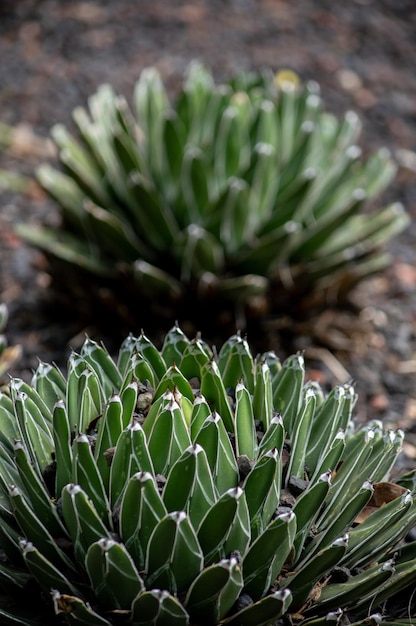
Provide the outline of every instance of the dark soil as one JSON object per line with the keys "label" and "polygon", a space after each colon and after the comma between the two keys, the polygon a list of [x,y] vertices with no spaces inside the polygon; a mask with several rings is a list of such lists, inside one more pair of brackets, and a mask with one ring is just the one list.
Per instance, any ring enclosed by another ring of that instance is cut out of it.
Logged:
{"label": "dark soil", "polygon": [[[120,0],[67,2],[50,0],[3,0],[0,4],[0,122],[17,127],[10,147],[0,156],[0,165],[30,175],[36,166],[51,155],[46,140],[51,125],[59,121],[69,126],[73,107],[83,104],[101,83],[110,82],[117,91],[131,97],[135,81],[144,67],[156,64],[173,95],[189,62],[197,57],[212,68],[216,81],[227,79],[234,71],[265,67],[293,69],[303,78],[319,81],[327,109],[340,115],[351,108],[359,112],[363,122],[362,146],[367,151],[386,145],[399,162],[399,174],[383,201],[401,200],[413,219],[416,215],[416,6],[412,0],[352,0],[343,4],[324,0],[293,2],[282,0]],[[279,320],[269,320],[266,336],[271,345],[284,356],[289,349],[305,349],[309,374],[328,386],[354,378],[360,398],[356,413],[359,420],[381,419],[393,427],[404,427],[408,433],[404,462],[408,466],[416,466],[416,274],[415,261],[416,223],[414,219],[408,229],[390,244],[391,265],[385,273],[362,285],[353,296],[360,311],[331,309],[295,329],[296,340],[288,345],[289,328]],[[0,207],[0,300],[8,303],[11,314],[7,332],[10,344],[21,344],[24,353],[11,372],[28,379],[39,358],[64,364],[70,347],[78,348],[86,332],[113,348],[116,334],[103,326],[100,310],[94,318],[70,314],[48,298],[49,273],[43,257],[19,240],[12,229],[17,221],[54,223],[58,217],[55,209],[33,185],[24,196],[3,192]],[[144,303],[138,301],[134,314],[140,326]],[[170,319],[163,331],[174,323]]]}

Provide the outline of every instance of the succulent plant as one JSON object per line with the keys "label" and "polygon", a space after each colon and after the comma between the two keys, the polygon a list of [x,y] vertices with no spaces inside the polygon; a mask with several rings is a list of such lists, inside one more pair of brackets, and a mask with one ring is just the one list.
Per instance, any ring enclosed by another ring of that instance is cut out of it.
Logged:
{"label": "succulent plant", "polygon": [[416,582],[416,545],[401,541],[416,520],[414,475],[407,476],[403,485],[388,482],[389,473],[401,448],[403,432],[386,432],[377,421],[358,429],[351,418],[356,397],[353,385],[338,386],[325,395],[315,382],[305,382],[305,367],[301,353],[280,362],[272,351],[253,359],[246,339],[233,335],[216,354],[199,336],[190,341],[177,325],[167,334],[160,352],[144,334],[125,338],[115,362],[103,346],[87,337],[80,351],[69,356],[67,378],[54,366],[41,362],[29,384],[19,379],[10,380],[10,393],[0,394],[0,620],[1,624],[178,625],[259,626],[289,620],[319,626],[344,615],[355,623],[382,622],[380,611],[390,596]]}
{"label": "succulent plant", "polygon": [[228,308],[244,316],[247,308],[255,312],[301,308],[302,302],[319,302],[345,295],[356,282],[385,266],[388,260],[382,246],[409,221],[399,202],[373,212],[365,209],[392,179],[396,168],[385,148],[364,159],[357,144],[361,127],[358,115],[349,111],[342,120],[324,111],[317,83],[300,84],[294,73],[240,73],[225,84],[215,84],[211,73],[199,63],[192,63],[176,101],[172,105],[156,68],[143,70],[134,90],[135,116],[124,99],[108,85],[101,86],[89,100],[89,110],[79,107],[72,113],[79,137],[75,138],[62,124],[54,127],[51,134],[58,149],[62,171],[45,164],[37,171],[40,183],[60,207],[63,221],[60,229],[35,228],[25,223],[18,230],[26,239],[55,256],[96,275],[124,283],[122,293],[138,290],[166,302],[200,302],[217,296]]}

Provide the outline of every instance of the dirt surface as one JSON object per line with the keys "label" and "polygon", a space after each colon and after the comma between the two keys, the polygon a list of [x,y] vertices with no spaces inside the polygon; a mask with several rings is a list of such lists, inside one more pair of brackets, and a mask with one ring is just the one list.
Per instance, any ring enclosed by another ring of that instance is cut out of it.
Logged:
{"label": "dirt surface", "polygon": [[[346,4],[322,0],[295,3],[288,0],[139,0],[117,0],[73,2],[46,0],[3,0],[0,4],[0,123],[16,126],[10,147],[0,155],[0,165],[29,175],[40,162],[50,157],[47,135],[52,124],[59,122],[69,125],[73,107],[83,105],[99,85],[107,81],[130,99],[135,81],[144,67],[156,64],[173,95],[189,62],[196,57],[211,67],[217,81],[226,80],[234,71],[265,67],[293,69],[304,79],[318,80],[327,109],[340,115],[353,107],[363,120],[362,146],[366,151],[387,145],[400,165],[398,176],[383,200],[400,200],[414,219],[416,214],[416,6],[413,0],[352,0]],[[309,375],[328,385],[354,378],[360,399],[357,409],[358,420],[382,419],[392,426],[405,428],[408,434],[404,462],[408,466],[416,466],[416,221],[390,245],[392,264],[384,274],[361,286],[354,297],[362,312],[327,310],[314,325],[313,337],[310,322],[297,330],[293,349],[305,349]],[[19,220],[56,222],[56,210],[32,185],[25,196],[3,192],[0,205],[0,300],[8,303],[11,314],[7,332],[10,344],[22,344],[22,356],[11,372],[28,379],[39,358],[64,364],[70,347],[78,348],[85,332],[112,345],[98,321],[70,318],[46,298],[49,276],[41,255],[29,248],[14,235],[13,226]],[[284,334],[288,332],[271,319],[268,334],[277,351],[287,349]]]}

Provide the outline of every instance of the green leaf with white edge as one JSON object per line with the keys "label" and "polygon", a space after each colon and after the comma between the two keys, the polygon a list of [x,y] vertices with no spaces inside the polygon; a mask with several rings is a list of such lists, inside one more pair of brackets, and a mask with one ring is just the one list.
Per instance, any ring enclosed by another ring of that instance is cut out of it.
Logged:
{"label": "green leaf with white edge", "polygon": [[239,487],[225,491],[221,496],[207,512],[200,525],[197,534],[198,540],[204,555],[204,562],[205,566],[209,565],[226,557],[225,549],[225,545],[234,524],[237,513],[238,503],[240,499],[244,499],[244,491]]}
{"label": "green leaf with white edge", "polygon": [[[137,342],[138,338],[131,333],[129,333],[122,342],[118,351],[116,362],[117,367],[123,377],[125,377],[130,363],[132,358],[137,351]],[[163,373],[165,369],[164,367]]]}
{"label": "green leaf with white edge", "polygon": [[161,409],[152,425],[150,432],[146,430],[146,420],[143,427],[146,434],[148,442],[148,449],[152,462],[154,470],[157,474],[166,475],[169,468],[179,457],[185,449],[189,447],[191,443],[188,431],[188,426],[182,410],[174,399],[166,407]]}
{"label": "green leaf with white edge", "polygon": [[272,450],[276,449],[279,455],[281,456],[285,437],[285,431],[282,418],[279,413],[273,413],[271,420],[258,446],[257,458],[261,457]]}
{"label": "green leaf with white edge", "polygon": [[70,560],[59,547],[47,528],[37,516],[29,505],[23,493],[13,485],[10,489],[10,496],[15,518],[23,534],[28,541],[34,544],[41,553],[47,559],[54,565],[59,568],[74,570],[74,567]]}
{"label": "green leaf with white edge", "polygon": [[283,589],[275,592],[261,599],[238,612],[223,621],[224,626],[268,626],[286,613],[291,603],[291,592],[287,589]]}
{"label": "green leaf with white edge", "polygon": [[148,472],[138,472],[131,477],[125,489],[121,500],[119,518],[120,535],[127,549],[134,559],[137,566],[140,570],[144,568],[146,550],[151,535],[158,522],[167,514],[166,508],[160,495],[153,475]]}
{"label": "green leaf with white edge", "polygon": [[316,553],[320,549],[324,547],[348,530],[363,509],[369,501],[374,492],[374,488],[369,481],[365,481],[362,486],[351,498],[345,507],[331,523],[325,526],[322,530],[318,519],[318,526],[319,530],[317,534],[306,548],[307,558],[311,558],[311,555]]}
{"label": "green leaf with white edge", "polygon": [[216,497],[216,492],[205,452],[199,444],[194,444],[186,449],[170,469],[163,491],[163,500],[168,512],[183,510],[188,513],[194,528],[198,527],[201,520],[214,504]]}
{"label": "green leaf with white edge", "polygon": [[244,481],[243,486],[250,515],[252,533],[254,538],[261,534],[269,522],[278,505],[280,496],[281,468],[281,460],[278,454],[277,450],[271,450],[258,459]]}
{"label": "green leaf with white edge", "polygon": [[258,600],[266,594],[283,567],[292,549],[296,531],[297,519],[293,512],[280,514],[271,522],[252,544],[243,558],[242,566],[244,579],[244,589],[254,600]]}
{"label": "green leaf with white edge", "polygon": [[388,545],[394,545],[401,537],[405,536],[409,529],[414,524],[416,516],[415,496],[406,491],[402,496],[395,498],[374,511],[360,524],[351,530],[348,550],[342,561],[347,567],[364,567],[383,556]]}
{"label": "green leaf with white edge", "polygon": [[348,545],[348,535],[336,539],[333,543],[325,547],[310,559],[305,560],[305,563],[281,581],[280,585],[282,589],[290,588],[293,598],[291,606],[291,612],[299,611],[308,598],[314,587],[340,560],[345,553]]}
{"label": "green leaf with white edge", "polygon": [[181,394],[193,403],[194,395],[192,389],[188,381],[184,376],[181,371],[176,365],[171,365],[166,371],[164,375],[161,379],[154,395],[154,400],[156,400],[164,394],[168,389],[171,390],[177,389]]}
{"label": "green leaf with white edge", "polygon": [[139,258],[131,267],[133,279],[135,283],[146,296],[167,296],[176,298],[182,296],[182,287],[180,281],[167,272],[152,264]]}
{"label": "green leaf with white edge", "polygon": [[15,462],[24,486],[26,496],[28,497],[34,512],[53,536],[66,536],[66,531],[61,521],[43,480],[37,473],[30,460],[24,447],[20,441],[16,441],[14,449],[15,451]]}
{"label": "green leaf with white edge", "polygon": [[137,409],[141,409],[140,402],[147,400],[141,394],[139,395],[138,383],[134,380],[122,388],[121,393],[122,417],[122,425],[123,429],[128,427],[132,423]]}
{"label": "green leaf with white edge", "polygon": [[119,395],[112,395],[106,404],[102,415],[98,423],[97,435],[94,448],[94,457],[104,486],[107,490],[110,476],[110,467],[108,454],[117,443],[123,429],[123,407],[121,399]]}
{"label": "green leaf with white edge", "polygon": [[72,540],[75,555],[79,563],[84,563],[85,556],[90,545],[103,537],[110,538],[110,532],[103,523],[88,497],[79,485],[69,484],[62,489],[62,511],[64,520]]}
{"label": "green leaf with white edge", "polygon": [[82,346],[80,354],[92,367],[100,380],[104,394],[107,396],[117,391],[120,387],[122,382],[122,378],[119,370],[111,357],[105,348],[94,341],[87,337]]}
{"label": "green leaf with white edge", "polygon": [[134,347],[149,364],[154,373],[156,383],[158,383],[164,375],[167,369],[165,361],[161,353],[156,348],[153,343],[149,340],[142,330],[135,342]]}
{"label": "green leaf with white edge", "polygon": [[185,349],[190,342],[190,341],[176,323],[165,336],[161,351],[161,355],[168,368],[174,363],[178,364],[181,362]]}
{"label": "green leaf with white edge", "polygon": [[201,382],[200,393],[203,395],[214,411],[218,412],[221,417],[225,427],[228,432],[234,432],[234,420],[224,384],[221,375],[220,370],[215,361],[211,360],[204,365],[201,370]]}
{"label": "green leaf with white edge", "polygon": [[132,355],[128,364],[127,365],[127,369],[121,390],[121,394],[128,385],[135,381],[142,381],[144,382],[149,381],[150,386],[154,389],[155,383],[155,377],[152,369],[148,362],[140,353],[137,352]]}
{"label": "green leaf with white edge", "polygon": [[249,393],[246,387],[241,382],[237,384],[235,392],[236,396],[235,417],[236,453],[238,456],[245,455],[250,459],[255,459],[257,450],[257,438],[254,419],[252,401]]}
{"label": "green leaf with white edge", "polygon": [[243,383],[251,394],[254,392],[254,363],[248,343],[246,339],[241,338],[231,346],[225,366],[222,372],[222,378],[225,388],[235,388],[241,378]]}
{"label": "green leaf with white edge", "polygon": [[57,401],[65,399],[66,387],[66,381],[60,370],[55,366],[40,361],[32,377],[31,384],[48,407],[50,411],[52,411]]}
{"label": "green leaf with white edge", "polygon": [[145,589],[143,580],[138,572],[133,560],[124,546],[111,539],[102,538],[89,547],[85,561],[86,570],[95,594],[104,610],[130,610],[134,598]]}
{"label": "green leaf with white edge", "polygon": [[203,564],[203,554],[196,535],[187,515],[182,511],[167,514],[156,526],[149,540],[146,557],[146,568],[147,574],[146,585],[151,588],[169,589],[175,594],[185,590],[200,572]]}
{"label": "green leaf with white edge", "polygon": [[236,558],[232,557],[231,558],[222,560],[202,570],[190,587],[184,602],[184,605],[190,615],[192,620],[201,624],[212,624],[217,623],[226,616],[236,601],[243,587],[243,578],[240,564]]}
{"label": "green leaf with white edge", "polygon": [[[323,457],[326,451],[332,444],[335,435],[338,431],[346,429],[351,416],[351,412],[355,399],[355,393],[351,385],[344,385],[333,388],[323,403],[316,412],[313,418],[310,431],[309,442],[306,454],[306,462],[312,474],[318,464],[318,459]],[[325,470],[330,469],[334,469],[334,467],[323,469]]]}
{"label": "green leaf with white edge", "polygon": [[394,560],[389,560],[381,564],[375,565],[353,576],[347,581],[343,583],[334,583],[323,586],[318,601],[319,607],[326,611],[336,608],[340,606],[345,607],[352,606],[354,609],[365,601],[367,596],[373,598],[379,587],[384,585],[392,576],[394,572]]}
{"label": "green leaf with white edge", "polygon": [[293,427],[290,442],[290,453],[289,460],[285,468],[285,486],[287,487],[291,477],[303,479],[305,476],[305,465],[306,451],[308,446],[310,427],[316,407],[317,400],[315,391],[311,386],[305,390],[302,404],[298,415]]}
{"label": "green leaf with white edge", "polygon": [[176,242],[175,255],[180,263],[181,279],[182,282],[188,283],[194,278],[199,278],[208,272],[217,272],[225,265],[224,252],[220,241],[211,233],[195,223],[191,223],[179,236]]}
{"label": "green leaf with white edge", "polygon": [[254,383],[254,391],[252,404],[253,408],[254,419],[261,422],[264,431],[267,430],[273,417],[273,402],[271,380],[271,373],[270,368],[267,362],[262,358],[255,364]]}
{"label": "green leaf with white edge", "polygon": [[282,416],[284,424],[289,436],[291,436],[294,421],[298,413],[301,402],[301,395],[304,382],[305,371],[304,358],[300,353],[292,356],[285,360],[281,369],[275,376],[272,381],[273,397],[273,406]]}
{"label": "green leaf with white edge", "polygon": [[79,433],[87,432],[89,426],[95,419],[101,415],[104,398],[98,376],[92,369],[84,369],[80,376],[78,381],[79,387],[78,393],[79,403],[79,415],[77,429]]}
{"label": "green leaf with white edge", "polygon": [[210,165],[203,151],[199,148],[189,144],[185,149],[182,156],[182,163],[179,180],[180,187],[183,200],[187,215],[187,220],[190,225],[196,224],[200,213],[205,211],[210,202],[210,197],[211,189],[209,171]]}
{"label": "green leaf with white edge", "polygon": [[110,528],[112,527],[112,519],[110,507],[105,487],[99,469],[95,460],[89,438],[84,434],[80,434],[75,439],[73,443],[73,482],[79,485],[84,491],[92,502],[97,513],[105,525]]}
{"label": "green leaf with white edge", "polygon": [[52,461],[53,441],[51,431],[48,424],[44,419],[37,406],[25,392],[19,391],[16,395],[14,402],[16,414],[22,438],[32,462],[37,469],[38,473],[42,473],[43,469]]}
{"label": "green leaf with white edge", "polygon": [[102,617],[91,608],[90,604],[81,599],[78,595],[70,594],[66,594],[56,590],[53,590],[52,597],[56,616],[57,615],[63,615],[68,624],[73,625],[83,624],[85,626],[111,626],[111,622]]}
{"label": "green leaf with white edge", "polygon": [[147,445],[146,437],[142,428],[138,422],[132,422],[121,434],[116,446],[111,463],[109,489],[110,500],[112,508],[116,505],[124,490],[130,477],[139,472],[155,472],[151,452]]}
{"label": "green leaf with white edge", "polygon": [[203,425],[205,421],[212,412],[210,407],[205,398],[198,392],[194,400],[192,408],[190,430],[191,437],[192,441],[194,441],[199,431]]}
{"label": "green leaf with white edge", "polygon": [[199,431],[194,442],[202,446],[206,453],[209,464],[215,485],[220,495],[229,489],[236,487],[239,479],[239,475],[234,453],[227,433],[223,422],[218,413],[212,413],[206,420],[204,424]]}
{"label": "green leaf with white edge", "polygon": [[189,626],[189,616],[176,597],[165,590],[156,589],[152,589],[137,596],[132,605],[132,621],[135,626]]}
{"label": "green leaf with white edge", "polygon": [[297,521],[297,531],[294,543],[295,553],[294,557],[295,563],[301,553],[304,544],[319,513],[329,490],[330,486],[331,472],[326,472],[320,476],[318,480],[312,485],[308,485],[308,487],[297,499],[293,508]]}
{"label": "green leaf with white edge", "polygon": [[59,588],[62,593],[67,593],[82,597],[82,592],[70,582],[62,572],[62,565],[56,566],[44,556],[44,552],[38,549],[31,541],[21,540],[21,549],[24,560],[30,572],[46,594],[50,593],[51,589],[55,589]]}

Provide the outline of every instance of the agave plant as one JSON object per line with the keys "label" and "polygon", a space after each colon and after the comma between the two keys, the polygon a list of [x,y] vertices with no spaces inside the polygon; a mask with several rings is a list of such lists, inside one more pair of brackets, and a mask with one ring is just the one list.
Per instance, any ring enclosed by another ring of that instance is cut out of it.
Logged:
{"label": "agave plant", "polygon": [[[0,567],[0,620],[1,624],[170,625],[262,626],[285,618],[317,626],[345,615],[358,624],[372,612],[373,623],[382,623],[380,612],[388,598],[416,581],[416,543],[399,543],[416,520],[414,477],[405,479],[412,489],[386,482],[403,440],[403,432],[384,431],[378,421],[356,429],[350,419],[356,396],[352,385],[337,386],[326,397],[317,384],[305,381],[304,358],[298,353],[281,363],[272,351],[253,359],[247,341],[238,334],[229,339],[216,356],[200,336],[190,341],[176,325],[168,334],[160,352],[144,334],[125,338],[115,362],[103,346],[87,338],[80,351],[69,356],[67,378],[54,366],[40,362],[30,384],[12,378],[9,393],[0,395],[0,536],[2,552]],[[395,491],[395,497],[373,499],[382,487]]]}
{"label": "agave plant", "polygon": [[20,225],[20,234],[52,255],[95,274],[119,281],[120,277],[133,289],[163,299],[203,301],[217,296],[227,307],[242,312],[247,306],[253,310],[297,308],[304,299],[322,301],[329,296],[345,295],[356,282],[385,266],[388,260],[382,246],[408,223],[401,204],[396,203],[376,211],[363,210],[391,181],[396,168],[385,148],[364,159],[357,144],[361,127],[358,115],[349,111],[341,121],[324,111],[317,83],[300,84],[292,72],[239,74],[226,84],[216,85],[210,72],[200,64],[192,63],[176,101],[171,104],[157,69],[144,69],[134,89],[134,115],[125,100],[105,84],[89,100],[89,110],[79,107],[72,114],[80,137],[74,138],[63,125],[56,125],[51,132],[58,149],[62,171],[45,164],[38,171],[39,182],[60,206],[63,220],[60,230]]}

